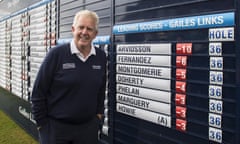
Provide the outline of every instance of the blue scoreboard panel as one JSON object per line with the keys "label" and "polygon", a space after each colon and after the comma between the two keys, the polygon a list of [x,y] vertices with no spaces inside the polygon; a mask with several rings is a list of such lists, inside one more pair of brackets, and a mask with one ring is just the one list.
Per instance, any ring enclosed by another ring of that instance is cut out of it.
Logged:
{"label": "blue scoreboard panel", "polygon": [[[182,1],[178,3],[170,2],[165,6],[170,8],[175,4],[180,4],[184,5],[179,11],[183,11],[185,7],[207,6],[209,2],[209,7],[201,11],[190,14],[176,13],[175,17],[171,12],[167,18],[154,9],[160,18],[153,14],[151,19],[148,14],[143,12],[133,12],[133,10],[139,11],[133,6],[128,6],[126,12],[132,13],[124,17],[124,14],[118,14],[125,3],[116,1],[116,23],[113,27],[112,31],[113,35],[113,48],[112,52],[115,58],[113,83],[115,92],[111,96],[115,98],[115,112],[110,118],[113,122],[113,127],[112,131],[114,144],[158,144],[162,143],[167,144],[218,144],[222,143],[227,144],[239,144],[239,68],[239,30],[239,12],[232,10],[219,10],[224,8],[226,1],[221,0],[219,1],[203,1],[201,2],[191,1],[185,6]],[[143,6],[150,3],[138,1],[139,6],[149,12],[152,10]],[[210,11],[208,8],[219,3],[219,7]],[[228,1],[233,8],[234,4]],[[130,22],[129,17],[133,18]],[[140,20],[140,14],[143,18]]]}

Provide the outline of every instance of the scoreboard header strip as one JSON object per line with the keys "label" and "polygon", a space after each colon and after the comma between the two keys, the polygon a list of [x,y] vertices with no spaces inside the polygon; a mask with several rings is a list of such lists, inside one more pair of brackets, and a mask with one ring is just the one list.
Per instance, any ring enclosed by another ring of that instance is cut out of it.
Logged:
{"label": "scoreboard header strip", "polygon": [[150,32],[163,31],[180,30],[193,29],[206,28],[223,27],[230,26],[234,26],[235,21],[234,20],[234,12],[229,12],[227,13],[223,13],[207,15],[197,16],[179,18],[163,20],[152,21],[150,22],[145,22],[129,24],[119,25],[115,25],[113,28],[113,34],[118,34],[137,33]]}
{"label": "scoreboard header strip", "polygon": [[104,36],[98,36],[93,40],[93,44],[110,44],[110,36],[108,35]]}
{"label": "scoreboard header strip", "polygon": [[[103,36],[98,36],[93,40],[93,44],[110,44],[110,36],[109,35],[105,35]],[[57,40],[57,44],[62,44],[66,43],[71,42],[72,38],[66,38],[62,39],[59,39]]]}

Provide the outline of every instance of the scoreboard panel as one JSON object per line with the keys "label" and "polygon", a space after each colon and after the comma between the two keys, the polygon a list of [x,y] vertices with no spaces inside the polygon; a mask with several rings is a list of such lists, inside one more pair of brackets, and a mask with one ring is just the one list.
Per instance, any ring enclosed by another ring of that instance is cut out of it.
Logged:
{"label": "scoreboard panel", "polygon": [[[236,72],[235,33],[235,12],[231,12],[218,13],[160,20],[127,24],[118,24],[113,27],[113,32],[115,43],[115,55],[116,63],[115,65],[116,113],[114,118],[115,122],[113,133],[116,134],[114,138],[116,143],[157,143],[161,141],[165,143],[184,143],[189,144],[193,142],[197,144],[214,143],[235,144],[237,140],[237,133],[236,129],[237,113],[236,92],[237,94],[236,77]],[[152,35],[156,36],[155,41],[138,41],[134,42],[134,37],[140,37],[141,33],[146,39]],[[166,38],[175,33],[181,33],[182,37],[173,36],[168,39],[160,39],[165,34]],[[149,139],[141,140],[140,136],[151,135],[154,139]],[[124,128],[134,129],[135,133],[125,131]],[[184,38],[184,34],[187,35],[191,32],[192,38],[188,37]],[[124,136],[128,137],[123,142],[121,141]],[[199,31],[203,31],[198,36]],[[152,125],[147,127],[143,125]]]}

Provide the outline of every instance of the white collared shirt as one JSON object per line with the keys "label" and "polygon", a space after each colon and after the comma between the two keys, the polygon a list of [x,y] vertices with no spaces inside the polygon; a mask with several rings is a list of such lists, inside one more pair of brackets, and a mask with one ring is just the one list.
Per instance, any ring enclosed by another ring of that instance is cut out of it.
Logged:
{"label": "white collared shirt", "polygon": [[84,56],[77,48],[74,42],[74,40],[72,40],[70,46],[71,52],[72,54],[76,54],[80,60],[82,60],[84,62],[92,55],[96,55],[96,51],[94,47],[93,46],[92,44],[91,49],[91,50],[89,54],[84,58]]}

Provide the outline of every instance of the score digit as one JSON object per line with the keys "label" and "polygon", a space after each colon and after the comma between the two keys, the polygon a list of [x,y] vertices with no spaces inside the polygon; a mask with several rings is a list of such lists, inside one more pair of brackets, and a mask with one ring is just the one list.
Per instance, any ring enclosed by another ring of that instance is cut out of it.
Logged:
{"label": "score digit", "polygon": [[213,85],[209,85],[209,97],[211,98],[222,99],[222,87],[220,86]]}
{"label": "score digit", "polygon": [[210,69],[213,70],[223,70],[223,58],[221,57],[210,57]]}
{"label": "score digit", "polygon": [[215,141],[221,143],[222,143],[222,130],[221,129],[217,129],[215,128],[209,127],[209,140]]}
{"label": "score digit", "polygon": [[222,123],[222,119],[221,115],[210,113],[209,114],[209,125],[214,127],[221,128]]}
{"label": "score digit", "polygon": [[215,71],[210,71],[209,78],[210,85],[211,84],[217,84],[222,85],[223,83],[223,72]]}
{"label": "score digit", "polygon": [[219,100],[214,100],[210,99],[209,102],[209,111],[215,113],[222,114],[223,108],[223,102]]}
{"label": "score digit", "polygon": [[222,54],[222,43],[209,43],[209,55],[212,56],[221,56]]}

